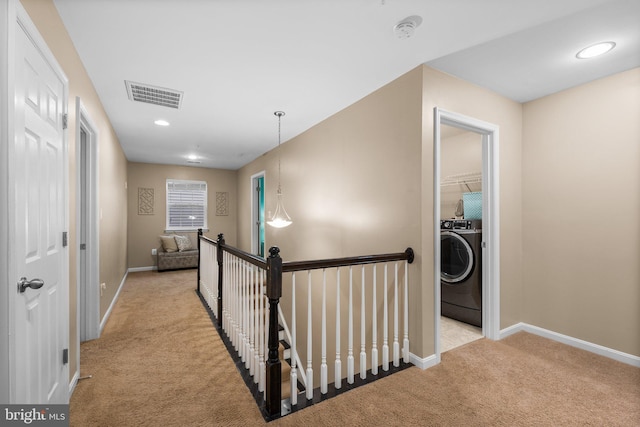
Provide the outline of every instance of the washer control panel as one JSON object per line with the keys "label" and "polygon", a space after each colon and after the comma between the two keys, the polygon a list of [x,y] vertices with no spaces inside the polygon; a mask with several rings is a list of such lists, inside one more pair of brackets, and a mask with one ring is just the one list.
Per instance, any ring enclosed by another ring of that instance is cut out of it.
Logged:
{"label": "washer control panel", "polygon": [[482,220],[466,220],[450,219],[440,220],[440,228],[444,230],[465,230],[482,229]]}

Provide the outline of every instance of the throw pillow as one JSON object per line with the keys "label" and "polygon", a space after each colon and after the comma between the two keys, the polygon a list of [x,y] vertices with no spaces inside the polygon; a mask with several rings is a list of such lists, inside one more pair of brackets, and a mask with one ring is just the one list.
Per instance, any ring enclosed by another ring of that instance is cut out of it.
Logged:
{"label": "throw pillow", "polygon": [[163,235],[165,236],[160,236],[160,238],[164,251],[168,253],[178,251],[178,247],[175,240],[174,236],[169,236]]}
{"label": "throw pillow", "polygon": [[180,252],[193,249],[192,246],[190,239],[186,236],[177,235],[176,234],[175,239],[178,249]]}

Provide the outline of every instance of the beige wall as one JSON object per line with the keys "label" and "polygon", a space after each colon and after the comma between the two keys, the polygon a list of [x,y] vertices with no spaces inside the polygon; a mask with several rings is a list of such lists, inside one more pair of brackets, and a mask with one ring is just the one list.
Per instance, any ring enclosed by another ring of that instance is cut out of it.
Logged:
{"label": "beige wall", "polygon": [[640,357],[640,227],[638,219],[640,215],[640,69],[635,69],[524,104],[523,193],[524,282],[523,286],[524,306],[522,320],[528,323]]}
{"label": "beige wall", "polygon": [[522,300],[522,219],[521,170],[522,143],[521,139],[522,119],[522,105],[482,88],[425,66],[424,71],[423,132],[422,169],[423,233],[423,291],[420,303],[425,316],[423,327],[423,341],[430,344],[425,347],[425,354],[433,354],[433,308],[434,304],[433,255],[433,108],[437,107],[485,121],[499,126],[499,190],[500,203],[499,207],[500,223],[500,327],[504,328],[521,321]]}
{"label": "beige wall", "polygon": [[69,197],[70,285],[69,291],[70,301],[70,374],[74,375],[78,369],[79,359],[74,343],[78,340],[76,311],[77,299],[76,267],[77,257],[75,248],[76,236],[76,155],[75,151],[76,97],[80,97],[85,107],[99,131],[99,188],[100,197],[99,204],[102,214],[100,225],[100,282],[106,283],[107,289],[101,300],[101,316],[103,316],[126,272],[127,267],[126,262],[127,255],[126,238],[127,218],[126,211],[126,159],[113,129],[91,82],[52,1],[48,0],[20,0],[56,58],[69,80],[69,122],[68,126],[69,162]]}
{"label": "beige wall", "polygon": [[[237,215],[236,202],[237,198],[236,181],[236,171],[210,169],[204,168],[138,163],[130,162],[128,166],[129,187],[128,200],[129,227],[128,232],[128,262],[129,268],[157,266],[156,257],[151,255],[151,249],[160,247],[158,236],[164,233],[166,226],[166,179],[196,180],[207,182],[208,200],[208,222],[209,232],[205,233],[208,237],[215,239],[219,233],[224,233],[226,242],[232,245],[236,244]],[[138,188],[154,188],[154,215],[138,215]],[[216,216],[216,192],[227,192],[229,196],[228,201],[229,205],[228,216]]]}

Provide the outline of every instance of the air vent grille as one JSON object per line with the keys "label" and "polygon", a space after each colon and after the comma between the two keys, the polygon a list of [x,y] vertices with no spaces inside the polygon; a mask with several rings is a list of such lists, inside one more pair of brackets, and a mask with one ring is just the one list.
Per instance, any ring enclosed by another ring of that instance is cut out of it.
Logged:
{"label": "air vent grille", "polygon": [[136,102],[141,102],[178,109],[180,108],[183,96],[183,92],[178,91],[171,89],[142,84],[129,81],[125,81],[129,99]]}

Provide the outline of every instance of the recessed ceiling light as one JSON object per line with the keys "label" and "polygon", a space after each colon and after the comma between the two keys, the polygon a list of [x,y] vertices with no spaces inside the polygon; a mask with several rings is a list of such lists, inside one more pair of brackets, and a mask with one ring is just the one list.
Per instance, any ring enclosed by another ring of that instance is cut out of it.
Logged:
{"label": "recessed ceiling light", "polygon": [[587,59],[595,57],[603,54],[613,49],[616,45],[616,43],[609,41],[605,42],[601,42],[587,47],[579,51],[575,56],[579,59]]}
{"label": "recessed ceiling light", "polygon": [[156,120],[155,119],[154,124],[155,124],[159,126],[168,126],[171,124],[168,121],[160,119]]}

